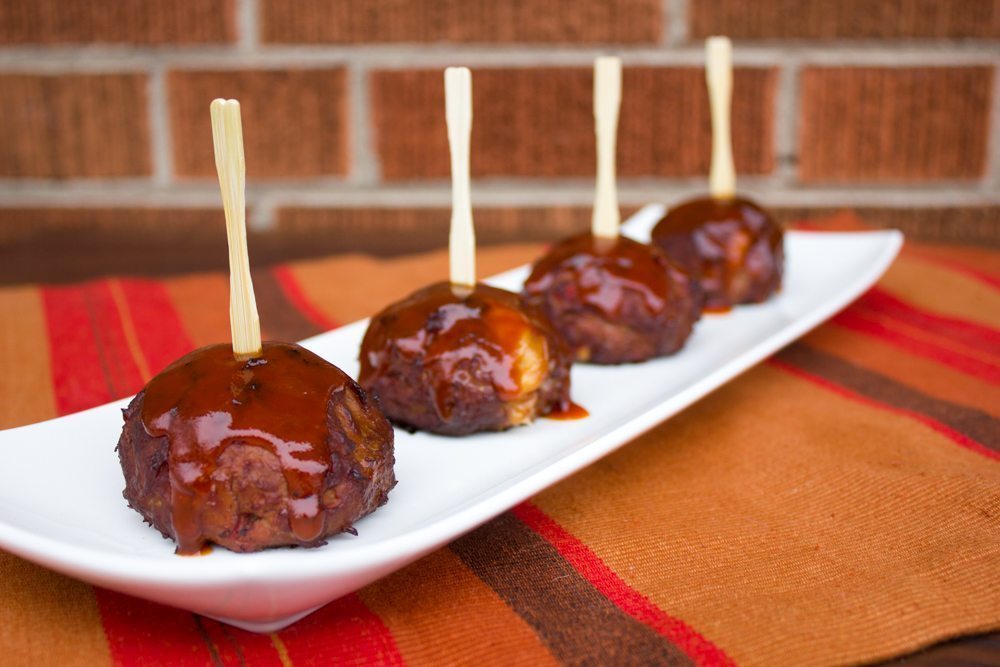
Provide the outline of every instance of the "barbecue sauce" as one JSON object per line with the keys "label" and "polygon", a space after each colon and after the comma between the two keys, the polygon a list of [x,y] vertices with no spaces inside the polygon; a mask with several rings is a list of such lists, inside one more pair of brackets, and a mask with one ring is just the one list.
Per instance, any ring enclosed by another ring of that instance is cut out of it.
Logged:
{"label": "barbecue sauce", "polygon": [[698,276],[705,296],[704,311],[717,313],[729,311],[736,303],[763,300],[779,287],[783,268],[783,231],[762,208],[746,198],[718,199],[709,197],[689,201],[671,210],[652,230],[653,241],[692,275]]}
{"label": "barbecue sauce", "polygon": [[289,494],[287,511],[292,534],[305,545],[322,536],[325,517],[320,503],[324,480],[331,467],[330,435],[327,411],[332,393],[343,389],[350,380],[341,370],[298,345],[266,341],[259,356],[237,360],[230,345],[210,345],[183,356],[150,381],[145,390],[142,415],[143,426],[150,435],[167,437],[173,530],[180,554],[197,554],[203,547],[202,513],[212,500],[219,459],[230,444],[239,443],[263,448],[275,456],[280,463]]}
{"label": "barbecue sauce", "polygon": [[590,412],[583,407],[573,402],[569,402],[565,406],[561,406],[560,408],[549,413],[546,417],[550,419],[566,421],[581,419],[588,417]]}
{"label": "barbecue sauce", "polygon": [[547,323],[525,310],[517,294],[482,284],[470,288],[439,282],[420,290],[386,309],[372,320],[361,347],[359,383],[370,388],[378,378],[391,371],[390,358],[394,352],[409,358],[429,371],[424,376],[434,384],[431,388],[439,416],[447,422],[451,417],[448,397],[453,384],[471,384],[469,374],[476,373],[478,379],[486,378],[502,401],[516,400],[538,389],[547,377],[553,355],[566,354]]}
{"label": "barbecue sauce", "polygon": [[670,292],[669,275],[663,260],[658,261],[649,246],[621,236],[611,239],[596,237],[588,232],[565,240],[557,245],[536,263],[525,285],[525,294],[542,294],[551,288],[556,280],[563,279],[568,272],[575,288],[574,300],[600,310],[610,321],[624,321],[622,308],[629,293],[641,295],[640,302],[647,313],[655,317],[667,307],[666,295]]}

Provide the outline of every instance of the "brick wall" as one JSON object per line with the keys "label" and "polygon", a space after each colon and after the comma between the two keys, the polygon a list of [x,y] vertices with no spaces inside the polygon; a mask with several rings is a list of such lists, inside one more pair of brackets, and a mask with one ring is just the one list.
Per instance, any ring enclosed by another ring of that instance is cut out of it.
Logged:
{"label": "brick wall", "polygon": [[[238,97],[243,103],[250,215],[255,236],[307,252],[359,249],[385,252],[441,244],[450,194],[441,69],[466,63],[474,73],[473,194],[482,238],[497,241],[526,233],[540,239],[586,225],[594,164],[590,67],[595,54],[620,53],[625,65],[619,146],[620,201],[630,208],[656,199],[668,203],[704,190],[709,156],[709,122],[702,70],[704,36],[723,32],[735,37],[734,147],[741,188],[788,218],[847,207],[862,208],[871,221],[902,226],[912,233],[1000,244],[1000,102],[997,91],[1000,56],[1000,2],[994,0],[465,0],[0,0],[0,241],[14,247],[54,229],[133,231],[164,226],[194,229],[220,217],[207,104],[216,96]],[[188,239],[216,237],[177,231]]]}

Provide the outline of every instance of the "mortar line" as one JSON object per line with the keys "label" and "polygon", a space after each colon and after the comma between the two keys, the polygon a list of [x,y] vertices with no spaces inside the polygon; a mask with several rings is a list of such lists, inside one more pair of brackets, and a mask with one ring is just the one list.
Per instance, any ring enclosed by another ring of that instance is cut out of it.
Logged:
{"label": "mortar line", "polygon": [[240,51],[247,52],[253,52],[259,45],[260,40],[259,27],[259,0],[237,0],[236,14],[237,30],[237,45]]}
{"label": "mortar line", "polygon": [[153,174],[153,182],[159,186],[166,186],[172,181],[174,170],[172,150],[172,135],[168,117],[168,97],[165,68],[160,65],[154,65],[150,71],[148,81],[149,127],[151,143]]}
{"label": "mortar line", "polygon": [[373,109],[370,96],[370,72],[364,67],[355,63],[348,68],[349,118],[349,147],[351,158],[350,171],[351,181],[360,184],[375,184],[381,180],[381,165],[378,155],[372,118]]}
{"label": "mortar line", "polygon": [[248,198],[248,206],[249,212],[248,221],[250,229],[257,231],[267,231],[272,229],[277,225],[276,206],[271,196],[265,193],[253,196],[252,202]]}
{"label": "mortar line", "polygon": [[[960,185],[956,183],[921,184],[921,188],[776,187],[766,175],[741,178],[741,191],[769,206],[841,208],[850,206],[898,208],[943,208],[961,206],[1000,206],[1000,191],[983,190],[978,183]],[[358,207],[395,208],[448,207],[451,200],[450,185],[443,179],[431,182],[364,187],[328,180],[303,186],[291,186],[280,183],[254,182],[247,192],[254,228],[265,229],[273,225],[275,209],[284,206],[346,208]],[[218,187],[209,180],[196,184],[182,184],[171,187],[151,187],[148,180],[133,179],[128,183],[106,182],[68,187],[62,184],[0,185],[0,208],[35,207],[54,208],[107,207],[218,208]],[[568,205],[589,207],[592,203],[592,186],[587,180],[527,184],[505,183],[479,183],[472,186],[477,208],[538,206],[545,207]],[[703,177],[685,180],[659,181],[625,181],[620,183],[619,198],[623,205],[635,205],[658,201],[668,204],[700,193],[704,190]]]}
{"label": "mortar line", "polygon": [[988,136],[986,143],[987,151],[984,173],[983,185],[989,190],[996,191],[1000,188],[1000,65],[994,65],[993,72],[991,108],[989,116],[989,126],[987,130]]}
{"label": "mortar line", "polygon": [[[337,45],[328,47],[269,47],[263,50],[245,51],[224,47],[180,49],[113,49],[98,47],[88,48],[83,58],[79,49],[23,47],[0,48],[0,71],[47,72],[144,71],[156,65],[172,68],[201,69],[240,68],[279,69],[293,67],[308,69],[355,64],[371,69],[441,68],[459,60],[471,66],[525,68],[544,66],[590,67],[597,45],[553,49],[528,45],[517,48],[470,47],[445,48],[438,45],[416,46],[378,46],[346,47]],[[742,44],[733,52],[736,66],[773,66],[793,57],[803,64],[896,67],[920,66],[931,67],[992,65],[1000,58],[1000,46],[994,43],[973,48],[962,42],[920,49],[910,44],[897,48],[866,48],[857,44],[842,48]],[[673,48],[618,46],[615,50],[626,65],[704,66],[704,54],[701,44],[684,44]]]}
{"label": "mortar line", "polygon": [[688,16],[688,5],[687,0],[664,0],[663,4],[664,18],[666,25],[664,29],[664,43],[670,46],[675,46],[682,45],[688,37],[689,33]]}
{"label": "mortar line", "polygon": [[795,185],[797,178],[797,165],[799,157],[798,135],[799,121],[799,81],[801,73],[801,64],[794,59],[789,59],[784,65],[778,68],[778,80],[775,95],[774,139],[775,143],[776,174],[780,183],[786,186]]}

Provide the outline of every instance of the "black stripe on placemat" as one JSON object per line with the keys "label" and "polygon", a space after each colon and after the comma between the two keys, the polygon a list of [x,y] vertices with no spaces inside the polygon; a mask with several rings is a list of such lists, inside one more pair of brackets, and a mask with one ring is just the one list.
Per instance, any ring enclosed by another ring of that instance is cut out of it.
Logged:
{"label": "black stripe on placemat", "polygon": [[980,410],[932,397],[880,374],[800,343],[796,343],[776,354],[778,360],[825,379],[868,399],[879,402],[891,407],[923,415],[965,436],[994,451],[1000,451],[1000,421]]}
{"label": "black stripe on placemat", "polygon": [[452,543],[450,547],[472,572],[492,588],[538,635],[559,661],[570,665],[691,665],[690,658],[663,636],[624,612],[594,587],[562,557],[554,547],[512,514],[507,513]]}
{"label": "black stripe on placemat", "polygon": [[322,333],[324,331],[313,323],[288,300],[283,289],[274,274],[268,270],[258,270],[251,273],[262,327],[266,332],[265,339],[293,342]]}

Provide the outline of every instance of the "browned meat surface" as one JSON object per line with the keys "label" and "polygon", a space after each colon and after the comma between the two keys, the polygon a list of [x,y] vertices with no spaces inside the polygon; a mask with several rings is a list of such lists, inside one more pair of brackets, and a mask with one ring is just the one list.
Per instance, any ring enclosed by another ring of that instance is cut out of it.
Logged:
{"label": "browned meat surface", "polygon": [[525,300],[545,311],[555,326],[575,352],[577,360],[601,364],[612,364],[641,361],[675,352],[683,346],[700,314],[700,295],[694,282],[660,250],[623,237],[615,239],[599,239],[588,233],[564,240],[537,262],[524,288]]}
{"label": "browned meat surface", "polygon": [[543,314],[525,306],[518,295],[484,285],[460,292],[445,282],[431,285],[390,306],[372,318],[361,346],[359,383],[377,395],[388,418],[404,426],[449,435],[463,435],[479,431],[501,430],[532,421],[534,417],[569,408],[570,354]]}
{"label": "browned meat surface", "polygon": [[236,361],[228,345],[209,346],[181,358],[149,383],[124,410],[125,425],[117,449],[127,484],[123,493],[129,504],[165,536],[178,542],[178,553],[194,553],[209,542],[243,553],[281,545],[320,546],[327,537],[352,529],[353,523],[386,502],[389,490],[395,485],[392,428],[372,399],[343,372],[300,346],[266,342],[261,359]]}
{"label": "browned meat surface", "polygon": [[784,264],[782,228],[760,207],[747,199],[720,200],[706,198],[691,201],[672,209],[652,232],[653,240],[668,256],[698,278],[705,297],[705,310],[724,311],[737,304],[762,302],[781,287]]}

